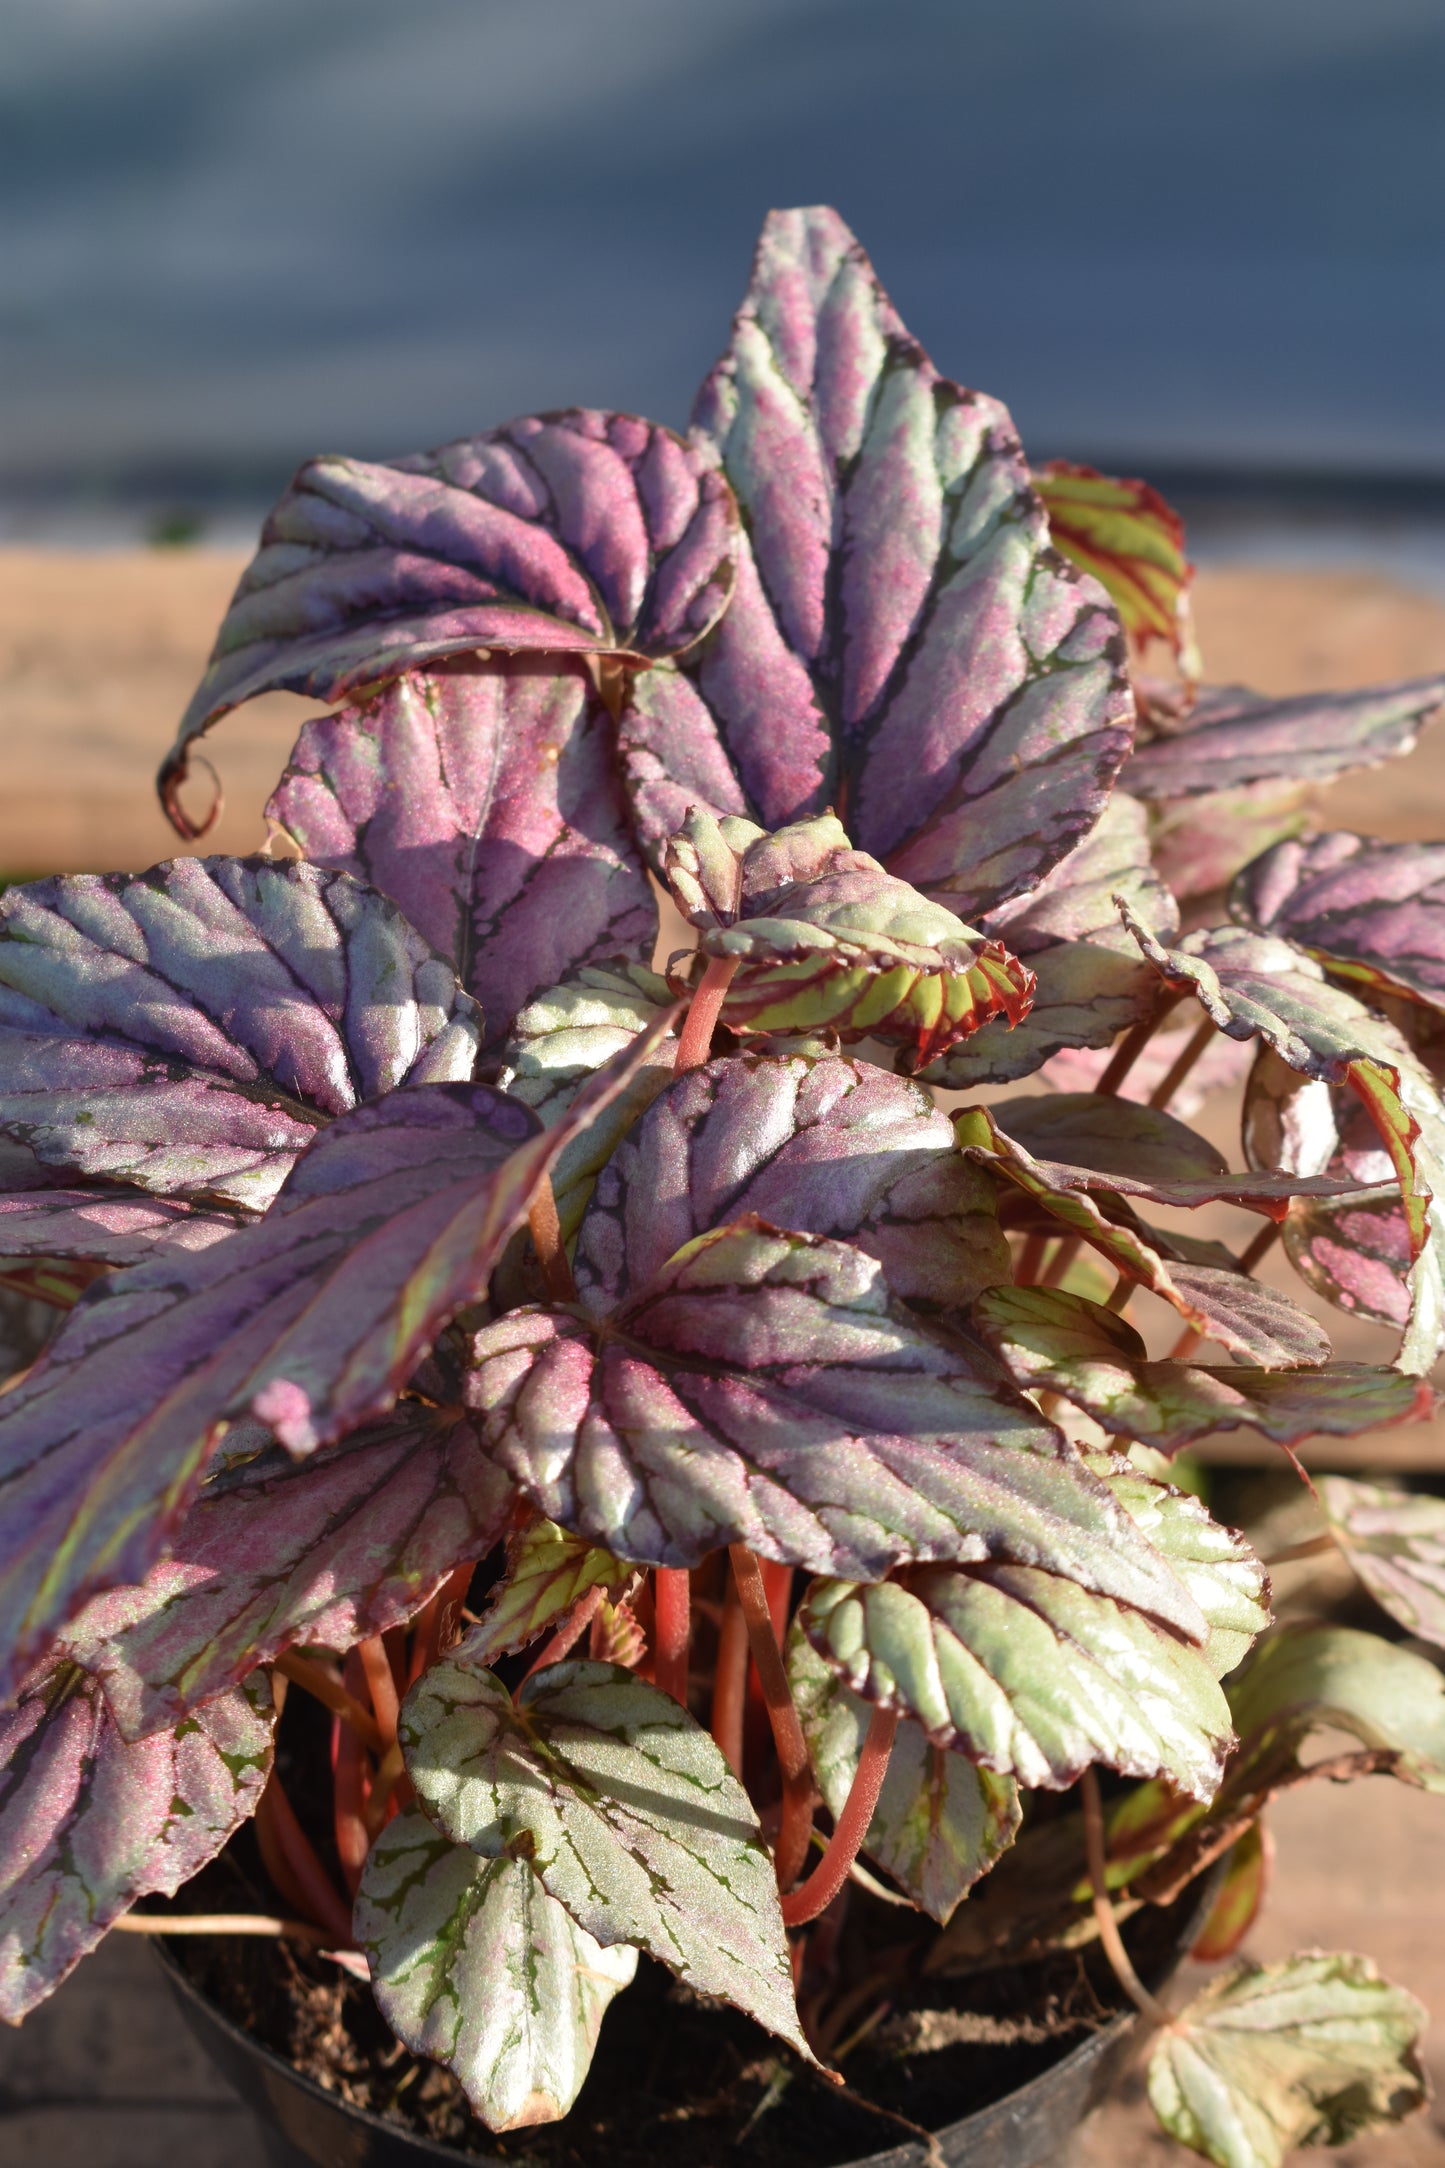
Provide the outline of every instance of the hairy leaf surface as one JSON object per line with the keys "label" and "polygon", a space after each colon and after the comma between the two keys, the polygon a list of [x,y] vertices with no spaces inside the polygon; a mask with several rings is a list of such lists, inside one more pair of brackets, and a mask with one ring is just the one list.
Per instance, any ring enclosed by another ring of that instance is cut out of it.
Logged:
{"label": "hairy leaf surface", "polygon": [[1369,993],[1397,994],[1437,1006],[1445,1004],[1445,845],[1385,842],[1338,830],[1279,844],[1249,865],[1235,881],[1229,900],[1232,916],[1264,933],[1278,934],[1304,948],[1336,976],[1357,982]]}
{"label": "hairy leaf surface", "polygon": [[639,830],[658,847],[695,805],[775,829],[835,806],[858,846],[965,919],[1030,886],[1094,823],[1131,736],[1119,622],[1101,589],[1055,553],[1008,415],[996,402],[941,379],[900,322],[856,240],[832,210],[810,209],[769,215],[730,347],[702,389],[693,419],[738,495],[746,526],[731,603],[717,630],[680,664],[639,673],[621,721],[621,739]]}
{"label": "hairy leaf surface", "polygon": [[1318,1497],[1341,1550],[1374,1597],[1408,1632],[1438,1645],[1445,1645],[1445,1501],[1427,1494],[1405,1493],[1335,1475],[1322,1475],[1317,1482]]}
{"label": "hairy leaf surface", "polygon": [[1321,783],[1353,769],[1371,766],[1412,750],[1421,725],[1445,700],[1445,675],[1355,691],[1308,694],[1281,700],[1255,694],[1242,687],[1204,688],[1187,715],[1175,721],[1167,732],[1136,748],[1119,778],[1125,789],[1142,799],[1171,799],[1284,779]]}
{"label": "hairy leaf surface", "polygon": [[[905,1717],[895,1732],[888,1769],[862,1848],[931,1917],[945,1925],[964,1896],[1012,1842],[1022,1819],[1018,1787],[1012,1778],[981,1768],[962,1754],[931,1744],[918,1724]],[[871,1714],[869,1703],[847,1690],[795,1624],[786,1644],[788,1676],[823,1801],[836,1822],[852,1788]]]}
{"label": "hairy leaf surface", "polygon": [[28,1680],[14,1709],[0,1716],[0,2017],[15,2025],[62,1981],[123,1913],[145,1894],[172,1895],[219,1851],[237,1827],[253,1813],[271,1767],[273,1716],[267,1677],[259,1673],[167,1732],[131,1744],[122,1739],[98,1683],[64,1662]]}
{"label": "hairy leaf surface", "polygon": [[320,1125],[404,1083],[463,1081],[471,1075],[479,1037],[479,1014],[448,968],[389,902],[347,877],[294,862],[218,858],[173,860],[140,875],[64,875],[7,890],[0,904],[0,1126],[52,1166],[138,1185],[153,1193],[205,1195],[264,1208]]}
{"label": "hairy leaf surface", "polygon": [[348,871],[391,898],[483,1006],[487,1044],[498,1046],[527,1002],[580,967],[627,953],[651,958],[658,912],[631,834],[611,752],[609,720],[580,661],[522,656],[408,674],[356,706],[306,724],[267,812],[313,864]]}
{"label": "hairy leaf surface", "polygon": [[773,1867],[749,1799],[709,1734],[673,1698],[617,1666],[573,1661],[550,1667],[524,1682],[515,1703],[494,1675],[473,1660],[470,1639],[419,1679],[403,1705],[400,1732],[408,1771],[427,1814],[447,1836],[487,1858],[522,1858],[581,1928],[607,1949],[624,1942],[648,1951],[700,1994],[722,1996],[813,2060],[799,2025]]}
{"label": "hairy leaf surface", "polygon": [[1211,1980],[1161,2033],[1149,2063],[1148,2096],[1166,2131],[1222,2168],[1280,2168],[1294,2147],[1313,2144],[1338,2145],[1360,2132],[1398,2121],[1424,2103],[1428,2088],[1417,2050],[1427,2014],[1415,1998],[1381,1978],[1368,1958],[1308,1953],[1268,1967],[1248,1966]]}
{"label": "hairy leaf surface", "polygon": [[1215,1520],[1199,1499],[1144,1471],[1125,1455],[1107,1450],[1085,1455],[1150,1544],[1167,1559],[1196,1602],[1209,1627],[1202,1653],[1214,1675],[1222,1680],[1234,1670],[1271,1622],[1268,1575],[1245,1536]]}
{"label": "hairy leaf surface", "polygon": [[528,1863],[506,1856],[480,1861],[474,1849],[448,1841],[421,1812],[401,1812],[375,1839],[365,1863],[355,1909],[355,1933],[370,1962],[374,1992],[384,2017],[407,2047],[453,2070],[478,2116],[495,2132],[557,2120],[568,2112],[586,2076],[605,2009],[636,1973],[637,1951],[625,1945],[603,1949],[549,1893]]}

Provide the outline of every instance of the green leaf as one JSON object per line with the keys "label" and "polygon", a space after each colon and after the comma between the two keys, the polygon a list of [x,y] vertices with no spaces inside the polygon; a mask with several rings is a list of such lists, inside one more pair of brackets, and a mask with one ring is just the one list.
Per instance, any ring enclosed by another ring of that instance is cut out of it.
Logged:
{"label": "green leaf", "polygon": [[1204,1656],[1133,1612],[1059,1577],[1026,1566],[971,1569],[920,1568],[873,1586],[823,1580],[813,1583],[799,1613],[802,1630],[845,1685],[865,1699],[916,1719],[929,1739],[1033,1788],[1066,1789],[1096,1760],[1135,1776],[1166,1775],[1177,1787],[1205,1800],[1216,1791],[1233,1737],[1225,1699]]}
{"label": "green leaf", "polygon": [[1349,1732],[1365,1747],[1387,1755],[1392,1773],[1429,1791],[1445,1794],[1445,1679],[1430,1661],[1376,1635],[1348,1628],[1297,1623],[1281,1627],[1258,1644],[1230,1685],[1229,1699],[1240,1742],[1237,1766],[1230,1771],[1230,1791],[1274,1785],[1302,1766],[1302,1751],[1315,1733]]}
{"label": "green leaf", "polygon": [[[916,1722],[905,1718],[896,1730],[887,1773],[862,1849],[931,1917],[945,1925],[960,1901],[1012,1842],[1022,1817],[1019,1790],[1013,1779],[979,1767],[961,1754],[932,1744]],[[852,1787],[871,1714],[868,1703],[843,1687],[795,1622],[786,1646],[789,1679],[823,1802],[836,1821]]]}
{"label": "green leaf", "polygon": [[1358,1575],[1382,1607],[1410,1632],[1437,1645],[1445,1645],[1445,1500],[1424,1494],[1404,1493],[1338,1476],[1326,1475],[1317,1480],[1318,1497],[1338,1544]]}
{"label": "green leaf", "polygon": [[1189,598],[1193,569],[1185,554],[1184,526],[1179,514],[1146,481],[1108,476],[1091,466],[1055,459],[1030,476],[1048,514],[1051,542],[1068,558],[1100,581],[1117,607],[1136,654],[1156,639],[1170,646],[1185,680],[1198,681],[1202,667],[1195,642]]}
{"label": "green leaf", "polygon": [[485,1857],[524,1859],[582,1929],[605,1947],[633,1943],[668,1966],[698,1993],[723,1997],[813,2060],[799,2023],[772,1863],[750,1801],[708,1733],[671,1697],[615,1665],[573,1661],[550,1667],[524,1682],[515,1703],[495,1676],[475,1661],[471,1637],[419,1679],[403,1706],[400,1731],[408,1772],[426,1813],[448,1837]]}
{"label": "green leaf", "polygon": [[500,1655],[526,1647],[593,1588],[622,1592],[637,1578],[637,1568],[542,1518],[508,1539],[506,1575],[491,1593],[486,1612],[468,1644],[473,1663],[490,1664]]}
{"label": "green leaf", "polygon": [[1210,1982],[1161,2034],[1148,2065],[1149,2100],[1166,2131],[1221,2168],[1280,2168],[1290,2149],[1309,2144],[1339,2145],[1360,2131],[1400,2120],[1425,2102],[1428,2087],[1416,2052],[1427,2014],[1414,1997],[1382,1980],[1367,1958],[1314,1954],[1266,1967],[1247,1967]]}
{"label": "green leaf", "polygon": [[421,1812],[403,1811],[377,1836],[364,1866],[355,1909],[355,1933],[370,1962],[376,1999],[385,2018],[405,2045],[453,2070],[477,2114],[495,2132],[558,2120],[569,2111],[586,2076],[605,2009],[636,1973],[637,1951],[625,1945],[603,1948],[551,1897],[529,1865],[506,1856],[480,1862],[475,1851],[447,1840]]}
{"label": "green leaf", "polygon": [[1232,1672],[1271,1622],[1266,1571],[1243,1534],[1214,1520],[1199,1499],[1142,1471],[1127,1458],[1108,1452],[1086,1455],[1089,1465],[1102,1477],[1152,1547],[1167,1559],[1199,1607],[1210,1629],[1202,1653],[1215,1676],[1222,1679]]}
{"label": "green leaf", "polygon": [[1287,1446],[1314,1434],[1349,1435],[1430,1415],[1435,1399],[1425,1381],[1359,1362],[1295,1371],[1208,1366],[1181,1359],[1148,1360],[1144,1342],[1128,1323],[1098,1303],[1054,1288],[1000,1286],[985,1292],[974,1304],[971,1318],[1026,1390],[1056,1392],[1083,1410],[1111,1434],[1172,1453],[1207,1435],[1250,1427]]}

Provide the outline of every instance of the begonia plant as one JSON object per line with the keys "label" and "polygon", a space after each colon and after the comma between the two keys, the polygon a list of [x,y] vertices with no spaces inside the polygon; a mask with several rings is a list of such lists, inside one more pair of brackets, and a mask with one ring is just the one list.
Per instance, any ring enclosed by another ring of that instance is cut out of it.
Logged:
{"label": "begonia plant", "polygon": [[[253,1816],[280,1932],[365,1967],[398,2042],[449,2067],[495,2132],[564,2117],[641,1952],[751,2017],[817,2070],[905,1972],[945,1976],[1096,1938],[1158,2031],[1149,2093],[1170,2132],[1229,2168],[1400,2115],[1422,2098],[1418,2007],[1355,1955],[1236,1967],[1172,2013],[1137,1978],[1120,1926],[1230,1859],[1201,1948],[1232,1955],[1259,1902],[1268,1798],[1316,1772],[1311,1742],[1350,1734],[1324,1766],[1445,1790],[1445,1685],[1423,1656],[1349,1626],[1271,1622],[1265,1565],[1169,1475],[1172,1455],[1242,1425],[1290,1447],[1423,1417],[1445,1329],[1441,848],[1309,832],[1308,786],[1409,750],[1445,679],[1284,701],[1198,683],[1182,528],[1152,489],[1061,462],[1031,473],[1003,406],[938,374],[832,211],[772,214],[745,299],[687,433],[588,409],[531,417],[413,458],[308,462],[270,515],[160,782],[181,833],[189,748],[231,707],[278,688],[319,699],[269,803],[269,852],[30,881],[0,899],[0,1246],[5,1284],[55,1305],[59,1329],[0,1399],[0,2014],[19,2022],[115,1924],[143,1924]],[[1445,1645],[1435,1503],[1331,1477],[1322,1504],[1369,1589],[1412,1634]],[[272,1757],[287,1692],[332,1723],[332,1798],[309,1835]],[[1257,1271],[1278,1236],[1308,1290],[1401,1336],[1392,1362],[1337,1360],[1318,1313]],[[1172,1111],[1207,1076],[1245,1083],[1242,1168]],[[862,1983],[838,1931],[845,1907],[917,1914]],[[1180,1214],[1216,1205],[1254,1216],[1251,1240],[1188,1231]]]}

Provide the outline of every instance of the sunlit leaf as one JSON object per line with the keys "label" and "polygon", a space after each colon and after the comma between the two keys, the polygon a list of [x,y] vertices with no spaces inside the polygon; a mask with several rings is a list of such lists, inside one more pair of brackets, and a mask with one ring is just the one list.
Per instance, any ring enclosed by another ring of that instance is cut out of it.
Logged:
{"label": "sunlit leaf", "polygon": [[1181,901],[1211,895],[1225,888],[1241,867],[1270,845],[1300,833],[1310,824],[1313,785],[1303,782],[1263,781],[1154,803],[1149,809],[1153,860],[1160,876]]}
{"label": "sunlit leaf", "polygon": [[407,1810],[382,1830],[368,1854],[356,1902],[356,1935],[370,1962],[374,1993],[384,2016],[404,2045],[443,2064],[458,2077],[474,2110],[493,2131],[505,2131],[557,2120],[570,2109],[588,2071],[605,2008],[635,1974],[638,1953],[625,1945],[604,1949],[578,1926],[527,1864],[508,1856],[479,1860],[476,1851],[444,1838],[423,1814]]}
{"label": "sunlit leaf", "polygon": [[1052,542],[1068,558],[1100,581],[1112,598],[1137,651],[1158,639],[1170,647],[1186,680],[1197,680],[1201,672],[1188,597],[1193,570],[1185,554],[1184,524],[1178,513],[1145,481],[1107,476],[1090,466],[1055,459],[1033,473],[1033,483],[1046,508]]}
{"label": "sunlit leaf", "polygon": [[1008,415],[996,402],[940,378],[902,325],[854,237],[830,209],[771,213],[728,350],[704,386],[693,417],[739,497],[746,531],[730,606],[715,632],[680,663],[638,673],[620,723],[621,743],[640,832],[658,848],[695,805],[774,829],[835,807],[857,846],[966,920],[1036,882],[1096,820],[1130,740],[1131,712],[1119,621],[1101,589],[1055,553]]}
{"label": "sunlit leaf", "polygon": [[1287,780],[1322,783],[1353,769],[1368,767],[1412,750],[1421,724],[1445,701],[1445,675],[1355,691],[1314,693],[1278,700],[1238,686],[1203,689],[1188,714],[1172,722],[1168,730],[1137,746],[1119,779],[1127,790],[1145,800],[1171,799]]}
{"label": "sunlit leaf", "polygon": [[1029,1566],[993,1565],[974,1568],[916,1567],[873,1587],[832,1580],[813,1583],[798,1615],[802,1630],[850,1692],[916,1720],[932,1744],[956,1750],[1028,1787],[1067,1788],[1095,1761],[1140,1778],[1165,1774],[1176,1787],[1204,1800],[1213,1797],[1233,1738],[1227,1703],[1202,1654],[1140,1615],[1065,1579]]}
{"label": "sunlit leaf", "polygon": [[1090,1093],[1057,1093],[1012,1099],[999,1109],[997,1119],[1013,1142],[1023,1146],[1034,1158],[1094,1174],[1123,1177],[1126,1182],[1161,1185],[1155,1193],[1158,1202],[1181,1183],[1217,1184],[1219,1178],[1229,1179],[1228,1162],[1216,1146],[1165,1111],[1114,1097]]}
{"label": "sunlit leaf", "polygon": [[140,875],[70,875],[10,888],[0,900],[0,1125],[52,1166],[138,1185],[159,1194],[198,1194],[263,1208],[321,1124],[404,1083],[462,1081],[471,1076],[479,1034],[479,1015],[451,972],[390,903],[348,878],[294,862],[219,858],[174,860]]}
{"label": "sunlit leaf", "polygon": [[636,1568],[546,1520],[535,1519],[508,1540],[506,1573],[489,1596],[486,1612],[468,1643],[472,1662],[490,1665],[501,1655],[527,1646],[595,1587],[617,1595],[637,1578]]}
{"label": "sunlit leaf", "polygon": [[1215,1676],[1222,1679],[1232,1673],[1271,1622],[1268,1577],[1245,1536],[1215,1520],[1199,1499],[1142,1470],[1128,1457],[1108,1450],[1086,1454],[1089,1465],[1098,1473],[1153,1548],[1167,1559],[1196,1602],[1209,1627],[1202,1652]]}
{"label": "sunlit leaf", "polygon": [[1341,1627],[1297,1623],[1280,1627],[1258,1644],[1230,1686],[1229,1696],[1240,1743],[1238,1773],[1231,1772],[1231,1787],[1272,1785],[1303,1763],[1305,1746],[1322,1734],[1345,1732],[1389,1757],[1393,1773],[1432,1792],[1445,1792],[1445,1681],[1435,1666],[1416,1654],[1375,1635]]}
{"label": "sunlit leaf", "polygon": [[528,1001],[584,965],[629,953],[650,960],[657,929],[656,903],[628,826],[612,755],[610,722],[579,660],[533,657],[496,658],[402,677],[352,708],[306,723],[267,813],[312,864],[348,871],[393,900],[482,1005],[488,1044],[499,1045]]}
{"label": "sunlit leaf", "polygon": [[1160,2034],[1149,2063],[1148,2097],[1168,2133],[1222,2168],[1280,2168],[1293,2147],[1312,2144],[1339,2145],[1361,2131],[1399,2121],[1424,2103],[1428,2088],[1417,2050],[1427,2014],[1413,1996],[1381,1979],[1370,1961],[1360,1956],[1313,1954],[1267,1967],[1249,1966],[1211,1980]]}
{"label": "sunlit leaf", "polygon": [[1230,911],[1240,922],[1291,940],[1323,963],[1331,974],[1358,983],[1368,994],[1396,994],[1438,1006],[1445,1003],[1445,844],[1387,843],[1340,830],[1279,844],[1246,867],[1230,891]]}
{"label": "sunlit leaf", "polygon": [[475,1661],[466,1641],[420,1679],[403,1704],[400,1732],[409,1773],[428,1816],[447,1836],[487,1858],[522,1858],[583,1931],[607,1948],[630,1943],[656,1957],[698,1993],[723,1997],[813,2060],[799,2026],[773,1865],[747,1795],[709,1734],[673,1698],[616,1666],[576,1661],[549,1667],[523,1683],[515,1703],[497,1678]]}
{"label": "sunlit leaf", "polygon": [[235,1213],[193,1205],[186,1198],[154,1197],[145,1191],[98,1183],[79,1187],[42,1187],[0,1197],[0,1257],[72,1258],[119,1266],[137,1264],[163,1252],[197,1252],[236,1231],[239,1222]]}
{"label": "sunlit leaf", "polygon": [[1342,1551],[1373,1596],[1410,1634],[1445,1646],[1445,1500],[1426,1494],[1393,1490],[1336,1475],[1324,1475],[1317,1480],[1318,1498]]}
{"label": "sunlit leaf", "polygon": [[[862,1848],[930,1916],[945,1925],[963,1897],[1013,1841],[1022,1813],[1016,1781],[980,1767],[963,1755],[931,1744],[919,1725],[906,1717],[896,1729],[887,1772]],[[796,1625],[787,1643],[788,1673],[822,1800],[836,1821],[852,1788],[870,1718],[869,1704],[846,1689]]]}
{"label": "sunlit leaf", "polygon": [[219,1852],[238,1826],[253,1813],[271,1767],[273,1715],[267,1678],[261,1673],[170,1730],[129,1745],[122,1739],[97,1682],[64,1662],[28,1680],[14,1709],[0,1716],[0,2016],[13,2025],[50,1994],[120,1916],[146,1894],[171,1895]]}

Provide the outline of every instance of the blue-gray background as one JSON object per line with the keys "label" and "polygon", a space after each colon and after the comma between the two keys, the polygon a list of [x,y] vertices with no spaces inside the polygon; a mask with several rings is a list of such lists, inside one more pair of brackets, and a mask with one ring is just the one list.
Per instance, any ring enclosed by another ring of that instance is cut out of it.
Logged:
{"label": "blue-gray background", "polygon": [[0,492],[234,489],[268,496],[310,449],[382,452],[433,443],[526,410],[580,400],[685,420],[693,386],[725,338],[761,214],[771,205],[831,199],[864,239],[904,315],[944,369],[1007,400],[1031,449],[1147,468],[1441,483],[1445,476],[1445,14],[1440,0],[242,0],[0,0]]}

